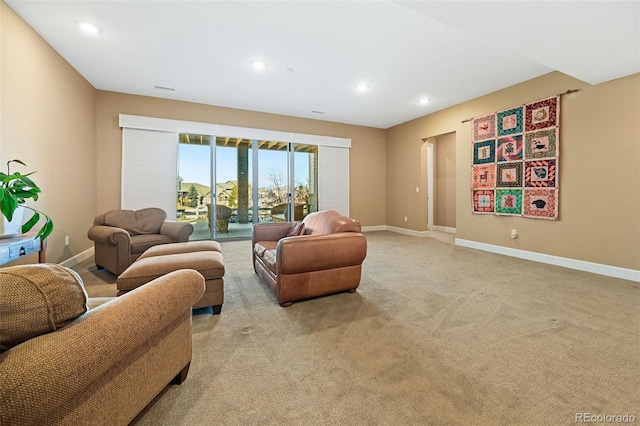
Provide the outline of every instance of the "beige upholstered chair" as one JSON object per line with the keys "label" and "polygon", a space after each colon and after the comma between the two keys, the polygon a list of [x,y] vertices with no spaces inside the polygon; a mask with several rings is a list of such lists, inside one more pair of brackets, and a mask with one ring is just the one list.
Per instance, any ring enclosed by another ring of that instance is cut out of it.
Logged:
{"label": "beige upholstered chair", "polygon": [[128,210],[113,210],[98,216],[94,220],[94,225],[88,230],[88,238],[95,242],[95,261],[98,268],[105,268],[118,276],[148,248],[161,244],[183,242],[187,242],[194,229],[192,225],[186,222],[166,221],[167,215],[161,208],[147,208],[138,211]]}
{"label": "beige upholstered chair", "polygon": [[[227,206],[223,205],[216,205],[216,232],[221,233],[228,233],[228,227],[230,219],[232,216],[233,212],[231,208]],[[211,224],[212,218],[211,211],[212,205],[207,203],[209,225],[209,229],[211,229]]]}
{"label": "beige upholstered chair", "polygon": [[[285,203],[274,206],[271,209],[272,222],[289,222],[288,203]],[[294,217],[293,221],[301,221],[304,217],[304,204],[298,203],[294,205]]]}

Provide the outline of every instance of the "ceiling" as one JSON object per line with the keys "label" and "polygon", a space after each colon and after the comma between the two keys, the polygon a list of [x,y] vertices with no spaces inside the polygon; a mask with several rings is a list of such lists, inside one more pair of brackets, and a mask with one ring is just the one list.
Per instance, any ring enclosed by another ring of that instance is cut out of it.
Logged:
{"label": "ceiling", "polygon": [[[97,89],[368,126],[384,129],[556,70],[594,85],[640,71],[640,1],[631,1],[355,1],[266,1],[64,1],[4,0],[16,12]],[[77,25],[83,20],[96,25],[100,31],[94,35],[84,34]],[[250,64],[257,59],[267,64],[262,71],[255,71]],[[361,82],[369,86],[363,93],[356,89]],[[421,97],[430,100],[425,106],[418,103]]]}

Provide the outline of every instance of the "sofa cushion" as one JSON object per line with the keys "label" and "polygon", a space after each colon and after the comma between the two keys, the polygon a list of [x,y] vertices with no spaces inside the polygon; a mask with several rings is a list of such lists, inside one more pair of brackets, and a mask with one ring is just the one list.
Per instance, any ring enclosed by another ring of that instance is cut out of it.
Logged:
{"label": "sofa cushion", "polygon": [[289,237],[296,236],[304,235],[305,225],[302,221],[298,221],[296,222],[292,222],[291,227],[287,235]]}
{"label": "sofa cushion", "polygon": [[64,326],[87,311],[87,296],[81,279],[76,272],[68,268],[54,264],[35,264],[9,267],[0,269],[0,334],[0,352],[5,351],[23,342],[40,335],[53,331]]}
{"label": "sofa cushion", "polygon": [[351,218],[342,215],[336,211],[332,210],[325,210],[308,214],[303,220],[305,224],[305,234],[310,235],[324,235],[343,232],[361,232],[361,226],[359,222]]}
{"label": "sofa cushion", "polygon": [[277,275],[277,249],[270,249],[270,250],[266,250],[261,258],[266,266],[272,274]]}
{"label": "sofa cushion", "polygon": [[128,231],[130,235],[159,234],[161,226],[166,219],[166,214],[162,209],[156,208],[148,208],[135,211],[131,210],[114,210],[106,213],[104,217],[104,225],[122,228]]}
{"label": "sofa cushion", "polygon": [[166,235],[160,234],[147,234],[145,235],[136,235],[131,237],[131,254],[139,254],[144,252],[150,248],[155,246],[164,244],[175,243],[176,240]]}
{"label": "sofa cushion", "polygon": [[257,257],[262,258],[264,257],[264,253],[268,250],[275,250],[277,246],[277,241],[258,241],[254,246],[254,252]]}

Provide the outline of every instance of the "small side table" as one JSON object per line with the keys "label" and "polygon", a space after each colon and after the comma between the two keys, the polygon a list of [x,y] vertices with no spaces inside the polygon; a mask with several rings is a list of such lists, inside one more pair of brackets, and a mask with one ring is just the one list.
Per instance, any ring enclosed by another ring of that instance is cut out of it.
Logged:
{"label": "small side table", "polygon": [[0,239],[0,265],[8,263],[35,252],[38,252],[38,263],[46,263],[46,240],[42,241],[40,237],[36,237],[36,233],[28,233],[13,237],[3,238]]}

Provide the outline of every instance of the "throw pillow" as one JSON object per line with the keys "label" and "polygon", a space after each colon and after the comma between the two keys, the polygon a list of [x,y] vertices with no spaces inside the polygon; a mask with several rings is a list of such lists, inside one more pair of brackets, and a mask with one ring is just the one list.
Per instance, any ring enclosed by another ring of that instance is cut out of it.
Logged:
{"label": "throw pillow", "polygon": [[306,225],[302,222],[297,221],[299,222],[292,222],[292,224],[287,236],[290,237],[295,236],[299,236],[304,234],[305,226]]}
{"label": "throw pillow", "polygon": [[81,279],[75,271],[56,264],[35,264],[9,267],[0,269],[0,334],[0,352],[5,351],[27,340],[55,330],[64,326],[87,311],[87,296]]}

